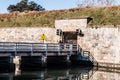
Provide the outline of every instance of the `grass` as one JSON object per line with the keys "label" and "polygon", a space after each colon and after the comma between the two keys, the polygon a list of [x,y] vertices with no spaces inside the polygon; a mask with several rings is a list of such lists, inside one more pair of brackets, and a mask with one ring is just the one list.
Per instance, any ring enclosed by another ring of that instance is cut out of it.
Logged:
{"label": "grass", "polygon": [[47,27],[45,26],[50,27],[54,27],[54,23],[55,19],[72,18],[80,18],[86,16],[92,17],[93,19],[93,20],[89,25],[95,26],[106,25],[120,25],[120,6],[110,6],[108,7],[91,7],[81,8],[77,8],[65,10],[54,10],[50,11],[36,12],[38,11],[23,13],[17,13],[13,12],[15,13],[4,14],[0,14],[0,27],[35,27],[37,26],[42,27],[40,26]]}

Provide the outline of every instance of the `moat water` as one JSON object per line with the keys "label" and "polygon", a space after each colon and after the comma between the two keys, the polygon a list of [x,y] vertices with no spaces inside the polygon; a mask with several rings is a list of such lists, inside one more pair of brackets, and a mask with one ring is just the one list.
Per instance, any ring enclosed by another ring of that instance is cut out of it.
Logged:
{"label": "moat water", "polygon": [[120,70],[114,69],[104,68],[88,67],[76,67],[72,68],[68,68],[64,69],[62,68],[50,69],[46,69],[38,71],[22,71],[15,73],[17,72],[13,73],[15,72],[11,73],[3,73],[5,72],[0,73],[0,80],[120,80]]}

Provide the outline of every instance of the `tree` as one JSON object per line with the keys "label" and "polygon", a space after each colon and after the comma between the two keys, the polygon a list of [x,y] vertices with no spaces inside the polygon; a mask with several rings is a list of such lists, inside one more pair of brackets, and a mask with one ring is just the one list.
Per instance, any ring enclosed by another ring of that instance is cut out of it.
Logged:
{"label": "tree", "polygon": [[28,3],[28,0],[22,0],[19,4],[18,2],[16,6],[18,10],[18,11],[22,12],[26,10],[28,10],[28,5],[29,7]]}
{"label": "tree", "polygon": [[114,4],[115,0],[98,0],[98,2],[102,5],[104,5],[109,6]]}
{"label": "tree", "polygon": [[35,2],[31,1],[30,3],[29,1],[29,8],[32,12],[32,10],[40,11],[45,10],[44,7],[43,9],[41,5],[37,5]]}
{"label": "tree", "polygon": [[79,7],[94,6],[99,6],[97,5],[102,6],[110,6],[114,4],[115,2],[115,0],[78,0],[77,5]]}
{"label": "tree", "polygon": [[7,9],[9,12],[18,11],[22,12],[26,10],[31,11],[35,10],[36,11],[41,11],[46,10],[40,5],[39,5],[33,1],[29,2],[27,1],[29,0],[23,0],[21,1],[15,5],[9,5]]}
{"label": "tree", "polygon": [[82,7],[93,6],[96,4],[96,0],[78,0],[77,5],[78,7]]}
{"label": "tree", "polygon": [[6,9],[10,10],[10,12],[17,11],[18,10],[16,6],[14,5],[8,5],[10,6]]}

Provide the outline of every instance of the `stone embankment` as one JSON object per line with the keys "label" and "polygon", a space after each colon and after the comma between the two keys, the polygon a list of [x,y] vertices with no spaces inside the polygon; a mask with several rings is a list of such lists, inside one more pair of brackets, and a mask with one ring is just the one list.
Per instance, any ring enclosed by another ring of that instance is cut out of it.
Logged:
{"label": "stone embankment", "polygon": [[[119,68],[120,66],[120,35],[120,29],[119,27],[113,28],[90,28],[84,27],[86,28],[81,28],[84,35],[83,37],[78,37],[78,43],[82,48],[84,50],[90,51],[90,52],[99,64],[99,66],[111,67],[115,67]],[[12,28],[8,27],[4,28],[5,27],[1,28],[0,29],[0,42],[43,42],[43,40],[41,40],[41,35],[44,34],[46,35],[46,39],[45,42],[50,43],[58,43],[60,37],[56,36],[56,29],[54,28],[47,28],[31,27],[16,27]]]}
{"label": "stone embankment", "polygon": [[103,28],[86,28],[83,30],[84,36],[84,37],[79,38],[79,41],[78,42],[83,49],[83,50],[87,50],[90,51],[93,56],[99,64],[99,66],[115,67],[120,67],[120,57],[119,59],[120,53],[120,29],[119,27],[115,28],[105,28],[101,27]]}
{"label": "stone embankment", "polygon": [[48,28],[34,27],[4,27],[6,28],[3,27],[1,28],[0,29],[0,42],[43,42],[43,40],[41,38],[42,34],[45,34],[46,35],[46,39],[45,42],[49,43],[50,42],[55,43],[57,39],[56,38],[56,29],[54,28]]}

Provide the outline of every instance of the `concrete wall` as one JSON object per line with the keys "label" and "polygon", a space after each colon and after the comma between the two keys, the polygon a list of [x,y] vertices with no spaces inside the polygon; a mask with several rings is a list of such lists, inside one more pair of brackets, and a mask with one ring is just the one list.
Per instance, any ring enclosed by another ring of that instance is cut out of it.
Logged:
{"label": "concrete wall", "polygon": [[100,69],[99,69],[91,76],[89,80],[119,80],[120,78],[120,71],[115,69],[112,69],[108,70],[110,69],[103,70],[102,68]]}
{"label": "concrete wall", "polygon": [[56,29],[54,28],[46,28],[32,27],[16,27],[10,28],[12,27],[8,28],[10,27],[4,28],[5,27],[1,28],[0,29],[0,42],[43,42],[42,38],[41,40],[41,35],[44,34],[46,35],[46,41],[44,42],[51,43],[56,43],[57,42],[56,35]]}
{"label": "concrete wall", "polygon": [[[65,19],[55,20],[55,28],[57,29],[61,29],[63,33],[64,32],[68,32],[73,31],[71,32],[76,32],[76,29],[85,29],[87,26],[87,18],[79,18],[81,19],[77,18],[79,19]],[[57,36],[57,40],[60,41],[61,40],[61,36]]]}
{"label": "concrete wall", "polygon": [[62,29],[62,31],[75,31],[80,28],[82,31],[84,35],[83,37],[78,36],[77,38],[77,42],[81,47],[83,50],[90,51],[93,56],[101,66],[118,67],[120,67],[120,57],[119,59],[120,53],[120,28],[111,28],[114,26],[100,26],[104,28],[87,28],[87,19],[67,19],[65,20],[56,20],[55,23],[55,27],[58,29]]}
{"label": "concrete wall", "polygon": [[[79,42],[79,45],[84,49],[82,50],[87,50],[91,52],[91,53],[94,57],[99,63],[110,63],[119,64],[120,66],[120,57],[119,59],[120,55],[120,28],[96,28],[98,29],[94,28],[86,28],[83,30],[84,36],[85,37],[79,37],[78,44]],[[117,66],[119,65],[115,65],[113,66]]]}
{"label": "concrete wall", "polygon": [[78,43],[82,48],[84,50],[90,51],[93,56],[97,61],[100,64],[98,65],[107,66],[110,64],[110,66],[115,67],[120,67],[120,57],[119,59],[120,53],[120,28],[87,28],[87,19],[76,19],[78,20],[72,19],[74,20],[56,20],[55,23],[55,27],[57,28],[48,28],[30,27],[23,27],[5,28],[0,28],[0,42],[44,42],[41,40],[41,36],[43,33],[45,34],[47,38],[45,42],[50,43],[58,43],[60,38],[60,37],[56,35],[56,29],[62,29],[64,31],[76,31],[76,29],[81,28],[82,32],[83,30],[84,35],[83,37],[79,37],[78,35]]}
{"label": "concrete wall", "polygon": [[55,28],[57,29],[61,29],[63,31],[77,31],[75,30],[81,28],[81,29],[86,27],[87,25],[87,18],[82,18],[84,19],[65,19],[59,20],[55,20]]}

